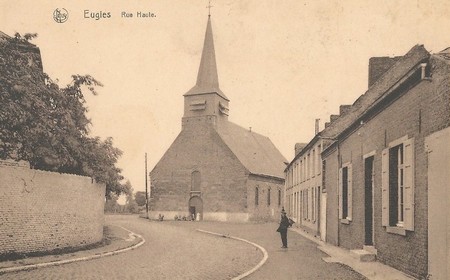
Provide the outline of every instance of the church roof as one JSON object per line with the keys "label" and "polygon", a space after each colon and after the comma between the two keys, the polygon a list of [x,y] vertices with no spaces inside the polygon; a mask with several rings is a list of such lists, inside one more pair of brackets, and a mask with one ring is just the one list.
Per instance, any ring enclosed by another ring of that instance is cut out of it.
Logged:
{"label": "church roof", "polygon": [[251,174],[271,176],[273,177],[284,178],[284,172],[286,159],[284,157],[275,146],[268,137],[262,135],[241,127],[231,122],[227,121],[219,126],[217,132],[225,143],[244,166]]}
{"label": "church roof", "polygon": [[204,43],[201,60],[198,73],[196,85],[183,96],[202,94],[209,93],[216,93],[225,99],[229,100],[220,89],[219,85],[217,69],[214,46],[213,36],[211,24],[211,19],[209,15],[208,19]]}

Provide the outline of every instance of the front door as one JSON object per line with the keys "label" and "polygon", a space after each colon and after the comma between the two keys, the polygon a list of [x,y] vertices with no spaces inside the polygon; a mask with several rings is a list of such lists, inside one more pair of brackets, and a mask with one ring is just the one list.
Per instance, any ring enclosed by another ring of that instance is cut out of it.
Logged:
{"label": "front door", "polygon": [[374,178],[373,169],[373,165],[374,157],[372,156],[365,159],[365,245],[373,246],[373,181],[374,183],[373,176]]}

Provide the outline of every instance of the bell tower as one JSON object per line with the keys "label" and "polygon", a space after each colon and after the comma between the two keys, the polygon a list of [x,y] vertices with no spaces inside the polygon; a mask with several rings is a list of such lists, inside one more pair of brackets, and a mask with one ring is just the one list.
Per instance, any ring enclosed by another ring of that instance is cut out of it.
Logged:
{"label": "bell tower", "polygon": [[211,123],[216,127],[220,122],[228,120],[228,108],[229,100],[220,89],[219,85],[212,30],[211,23],[211,16],[208,14],[208,19],[203,48],[197,79],[195,86],[188,91],[184,96],[184,115],[182,121],[183,130],[190,123],[195,123],[199,121]]}

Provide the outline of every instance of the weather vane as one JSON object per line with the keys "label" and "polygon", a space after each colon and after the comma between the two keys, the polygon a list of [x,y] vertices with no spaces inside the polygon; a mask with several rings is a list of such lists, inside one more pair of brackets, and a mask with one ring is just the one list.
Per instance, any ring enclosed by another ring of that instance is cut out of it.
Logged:
{"label": "weather vane", "polygon": [[211,0],[209,0],[209,3],[207,7],[205,7],[209,9],[208,16],[211,16],[210,10],[211,12],[211,7],[214,7],[212,6],[211,5]]}

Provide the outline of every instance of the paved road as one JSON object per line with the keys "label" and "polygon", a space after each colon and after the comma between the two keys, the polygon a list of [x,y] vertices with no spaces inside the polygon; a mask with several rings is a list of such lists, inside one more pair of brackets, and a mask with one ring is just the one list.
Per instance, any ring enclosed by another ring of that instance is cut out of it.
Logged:
{"label": "paved road", "polygon": [[0,275],[0,279],[230,279],[254,267],[262,259],[262,254],[252,246],[235,240],[213,236],[194,231],[198,228],[229,234],[250,240],[265,247],[269,254],[269,259],[265,265],[247,279],[365,279],[360,275],[344,266],[325,263],[320,259],[325,255],[316,248],[315,244],[293,232],[289,233],[289,250],[282,250],[275,224],[235,224],[196,222],[152,222],[132,216],[107,216],[107,223],[123,226],[141,235],[146,239],[146,243],[138,249],[114,256],[107,257],[95,260],[8,274]]}
{"label": "paved road", "polygon": [[315,243],[292,231],[288,231],[288,249],[281,249],[282,245],[280,235],[276,231],[277,225],[273,223],[263,224],[239,224],[217,223],[205,223],[201,222],[196,224],[178,225],[182,227],[193,227],[222,233],[243,238],[256,243],[260,245],[266,249],[269,256],[268,261],[257,271],[245,279],[261,280],[266,279],[288,280],[295,279],[344,279],[348,280],[357,279],[367,279],[347,266],[335,263],[326,263],[321,259],[328,256],[319,250]]}

